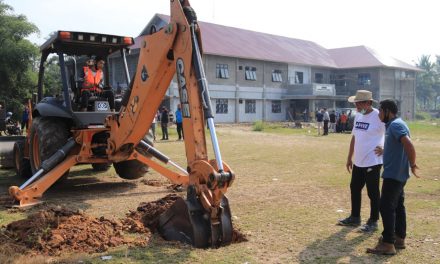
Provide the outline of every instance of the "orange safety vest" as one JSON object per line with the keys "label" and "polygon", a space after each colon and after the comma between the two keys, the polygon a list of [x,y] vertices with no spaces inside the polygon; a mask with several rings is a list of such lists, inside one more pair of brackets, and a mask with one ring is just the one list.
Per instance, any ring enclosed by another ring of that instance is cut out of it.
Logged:
{"label": "orange safety vest", "polygon": [[101,81],[102,77],[102,70],[97,70],[94,76],[92,71],[88,66],[84,66],[86,67],[83,67],[85,76],[84,77],[84,84],[82,85],[89,84],[93,84],[93,87],[89,88],[87,87],[83,87],[81,90],[81,92],[86,91],[100,92],[102,91],[100,87],[98,86]]}

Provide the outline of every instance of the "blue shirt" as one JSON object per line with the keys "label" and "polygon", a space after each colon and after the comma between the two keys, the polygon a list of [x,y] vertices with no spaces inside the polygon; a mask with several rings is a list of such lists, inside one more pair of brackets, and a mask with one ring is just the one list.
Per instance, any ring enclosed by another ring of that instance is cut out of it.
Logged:
{"label": "blue shirt", "polygon": [[409,164],[408,157],[404,149],[401,139],[404,135],[410,137],[410,133],[409,129],[404,121],[400,118],[396,118],[386,123],[386,128],[384,148],[383,159],[383,165],[384,169],[382,174],[382,178],[387,178],[396,180],[401,182],[405,182],[410,177],[409,168]]}
{"label": "blue shirt", "polygon": [[320,112],[319,111],[316,115],[316,118],[317,122],[322,122],[323,120],[324,115]]}
{"label": "blue shirt", "polygon": [[177,109],[175,113],[176,119],[176,123],[182,123],[182,114],[181,110]]}

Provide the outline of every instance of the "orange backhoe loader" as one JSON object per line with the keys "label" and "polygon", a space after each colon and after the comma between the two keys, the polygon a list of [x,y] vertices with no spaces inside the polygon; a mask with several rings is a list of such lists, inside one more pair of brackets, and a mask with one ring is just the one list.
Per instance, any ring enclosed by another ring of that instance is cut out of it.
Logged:
{"label": "orange backhoe loader", "polygon": [[[136,178],[145,172],[146,165],[168,178],[172,183],[187,185],[187,200],[177,200],[170,209],[159,217],[159,230],[166,239],[183,241],[198,247],[216,247],[232,242],[232,226],[230,209],[225,193],[234,180],[234,174],[230,167],[222,161],[219,145],[217,140],[206,80],[201,57],[202,52],[200,31],[195,13],[187,0],[170,0],[171,8],[170,23],[159,31],[152,27],[150,34],[143,36],[137,70],[123,99],[121,108],[117,113],[106,111],[99,111],[99,108],[108,109],[103,102],[96,112],[74,112],[75,101],[71,96],[70,90],[78,89],[76,77],[67,77],[73,71],[66,71],[64,57],[75,55],[98,55],[107,58],[111,53],[120,50],[125,63],[126,75],[129,80],[125,56],[125,49],[134,42],[132,38],[90,33],[59,31],[42,46],[43,57],[40,67],[39,90],[40,94],[45,61],[49,53],[58,52],[63,82],[63,98],[45,98],[33,108],[31,132],[20,152],[25,154],[16,155],[16,163],[23,165],[16,170],[24,174],[30,164],[33,175],[20,187],[14,186],[9,188],[10,194],[23,206],[31,205],[39,202],[44,192],[70,170],[73,165],[86,163],[101,165],[105,170],[112,162],[117,173],[124,178]],[[176,73],[182,109],[184,137],[187,161],[187,168],[183,169],[155,148],[145,137],[149,130],[151,123],[172,79]],[[207,124],[215,155],[214,159],[208,159],[205,130]],[[177,170],[168,169],[163,163],[175,166]]]}

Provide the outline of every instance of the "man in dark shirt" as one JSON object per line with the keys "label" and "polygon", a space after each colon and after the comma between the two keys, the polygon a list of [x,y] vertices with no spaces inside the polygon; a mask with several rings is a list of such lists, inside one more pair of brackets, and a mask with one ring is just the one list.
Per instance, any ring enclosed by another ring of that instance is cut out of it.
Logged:
{"label": "man in dark shirt", "polygon": [[162,135],[162,139],[160,140],[168,140],[168,127],[169,117],[167,108],[163,106],[162,108],[160,120],[161,122]]}
{"label": "man in dark shirt", "polygon": [[329,118],[330,116],[330,131],[333,133],[337,132],[336,131],[336,117],[335,110],[334,110],[330,113]]}
{"label": "man in dark shirt", "polygon": [[318,136],[321,135],[321,130],[323,126],[323,118],[324,116],[321,109],[319,110],[318,110],[315,117],[316,117],[317,127],[318,132]]}
{"label": "man in dark shirt", "polygon": [[383,149],[379,147],[375,150],[378,155],[383,154],[383,171],[382,175],[383,181],[380,202],[380,211],[384,228],[380,239],[375,248],[368,248],[367,253],[386,255],[392,255],[396,254],[396,249],[405,249],[406,227],[407,227],[406,218],[406,209],[404,203],[405,197],[404,188],[406,183],[410,176],[409,170],[417,177],[416,153],[415,149],[410,138],[410,132],[405,122],[400,118],[396,116],[398,111],[396,102],[392,100],[385,100],[380,103],[380,108],[379,117],[386,125],[385,143]]}

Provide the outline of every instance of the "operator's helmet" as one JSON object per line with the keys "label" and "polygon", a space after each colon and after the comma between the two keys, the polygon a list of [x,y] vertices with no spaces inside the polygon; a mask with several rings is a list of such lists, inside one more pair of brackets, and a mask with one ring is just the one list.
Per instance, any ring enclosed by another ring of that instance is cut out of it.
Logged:
{"label": "operator's helmet", "polygon": [[12,117],[13,113],[12,115],[12,112],[7,112],[6,115],[6,117]]}

